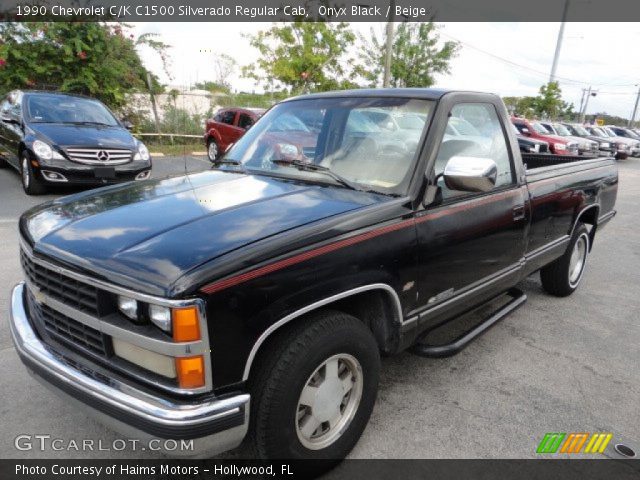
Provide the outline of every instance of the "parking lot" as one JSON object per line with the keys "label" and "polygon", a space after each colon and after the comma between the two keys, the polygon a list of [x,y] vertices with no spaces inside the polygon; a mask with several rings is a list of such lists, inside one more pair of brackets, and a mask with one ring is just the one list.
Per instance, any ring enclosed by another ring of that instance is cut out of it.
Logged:
{"label": "parking lot", "polygon": [[[639,451],[640,399],[640,240],[637,211],[640,204],[640,158],[619,161],[620,179],[616,218],[598,235],[582,285],[573,296],[561,300],[544,294],[536,274],[521,284],[529,301],[454,358],[426,359],[407,353],[384,359],[378,400],[369,426],[350,457],[357,458],[531,458],[546,432],[611,432],[615,441],[622,441]],[[13,440],[20,434],[47,435],[67,441],[100,440],[107,449],[118,436],[55,396],[27,375],[11,343],[8,325],[9,291],[22,277],[18,258],[17,219],[25,209],[69,191],[33,198],[23,194],[17,172],[4,168],[0,172],[0,363],[5,371],[0,377],[2,431],[0,454],[1,458],[79,458],[152,457],[154,452],[105,449],[92,452],[62,451],[18,451]],[[209,164],[204,157],[164,158],[155,160],[153,176],[207,169]]]}

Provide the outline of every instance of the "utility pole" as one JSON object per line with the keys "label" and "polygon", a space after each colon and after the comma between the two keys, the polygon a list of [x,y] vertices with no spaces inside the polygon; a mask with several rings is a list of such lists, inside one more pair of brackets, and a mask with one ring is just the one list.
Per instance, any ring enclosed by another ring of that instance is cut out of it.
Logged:
{"label": "utility pole", "polygon": [[563,10],[562,19],[558,35],[555,52],[550,75],[549,82],[555,81],[556,72],[563,40],[565,25],[568,12],[569,0],[565,0],[565,2]]}
{"label": "utility pole", "polygon": [[633,128],[635,122],[635,118],[637,113],[638,107],[640,100],[640,86],[637,94],[635,103],[633,111],[631,118],[628,123],[628,127]]}
{"label": "utility pole", "polygon": [[591,86],[589,86],[587,90],[586,99],[585,97],[584,106],[582,110],[581,109],[580,119],[580,123],[584,123],[585,122],[585,118],[588,106],[589,98],[597,96],[597,92],[593,92]]}
{"label": "utility pole", "polygon": [[587,89],[583,88],[582,91],[580,105],[579,110],[579,114],[581,114],[583,109],[584,102],[585,96]]}
{"label": "utility pole", "polygon": [[387,89],[390,85],[390,74],[393,52],[392,54],[393,42],[394,28],[395,4],[395,0],[390,0],[389,7],[389,18],[386,27],[386,37],[385,58],[383,82],[383,87]]}

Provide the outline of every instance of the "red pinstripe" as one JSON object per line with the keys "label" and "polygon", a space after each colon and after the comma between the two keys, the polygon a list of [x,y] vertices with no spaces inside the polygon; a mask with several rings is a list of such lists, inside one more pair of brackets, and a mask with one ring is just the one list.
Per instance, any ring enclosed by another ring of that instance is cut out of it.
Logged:
{"label": "red pinstripe", "polygon": [[385,226],[310,250],[232,277],[213,282],[202,287],[200,291],[207,294],[212,294],[288,267],[311,259],[385,234],[405,228],[424,221],[463,211],[510,197],[518,193],[519,189],[493,195],[450,207],[412,219],[404,220],[394,224]]}

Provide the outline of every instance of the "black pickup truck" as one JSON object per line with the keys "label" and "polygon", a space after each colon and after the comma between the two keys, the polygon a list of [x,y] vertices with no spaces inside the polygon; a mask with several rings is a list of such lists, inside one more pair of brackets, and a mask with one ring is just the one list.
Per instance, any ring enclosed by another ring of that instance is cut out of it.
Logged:
{"label": "black pickup truck", "polygon": [[[552,295],[567,296],[579,286],[596,234],[615,214],[618,177],[614,159],[521,154],[503,102],[495,95],[430,89],[386,89],[337,92],[297,97],[273,106],[223,157],[218,168],[196,174],[108,187],[55,200],[25,212],[20,221],[21,258],[26,280],[14,288],[11,306],[11,333],[22,362],[44,383],[84,407],[117,430],[135,438],[193,439],[198,453],[225,451],[245,441],[260,458],[344,458],[359,439],[375,404],[381,357],[408,349],[425,356],[453,355],[527,298],[516,286],[527,276],[540,270],[543,287]],[[421,118],[423,127],[389,132],[381,129],[364,114],[368,109]],[[437,343],[430,334],[461,330],[457,321],[463,314],[495,304],[479,323]]]}

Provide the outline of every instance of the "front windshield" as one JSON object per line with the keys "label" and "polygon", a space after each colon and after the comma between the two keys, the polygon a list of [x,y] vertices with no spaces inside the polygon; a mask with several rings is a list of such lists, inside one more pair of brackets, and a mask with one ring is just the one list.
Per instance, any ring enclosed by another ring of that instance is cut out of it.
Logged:
{"label": "front windshield", "polygon": [[564,125],[560,124],[554,124],[553,126],[556,131],[558,135],[565,136],[570,136],[571,132]]}
{"label": "front windshield", "polygon": [[579,136],[588,136],[590,135],[588,131],[583,127],[579,125],[573,125],[572,128],[576,131]]}
{"label": "front windshield", "polygon": [[603,130],[599,128],[593,127],[590,128],[591,133],[597,136],[604,137],[608,137],[611,135],[609,135]]}
{"label": "front windshield", "polygon": [[[226,154],[227,168],[234,168],[228,163],[239,162],[248,172],[292,178],[320,183],[341,184],[325,172],[311,170],[328,170],[364,190],[397,195],[404,193],[408,187],[421,138],[433,108],[433,101],[400,98],[315,98],[284,102],[275,106],[258,121]],[[377,124],[383,117],[409,120],[405,122],[396,121],[397,129],[392,132]]]}
{"label": "front windshield", "polygon": [[47,94],[28,95],[26,102],[26,116],[28,121],[36,123],[61,123],[82,124],[86,123],[113,126],[119,125],[118,122],[105,106],[100,102],[95,100],[69,96],[65,95]]}
{"label": "front windshield", "polygon": [[532,124],[533,129],[539,134],[546,135],[550,134],[550,132],[541,124],[537,122]]}
{"label": "front windshield", "polygon": [[607,133],[609,137],[614,137],[618,135],[614,132],[614,131],[607,127],[604,127],[601,129]]}

